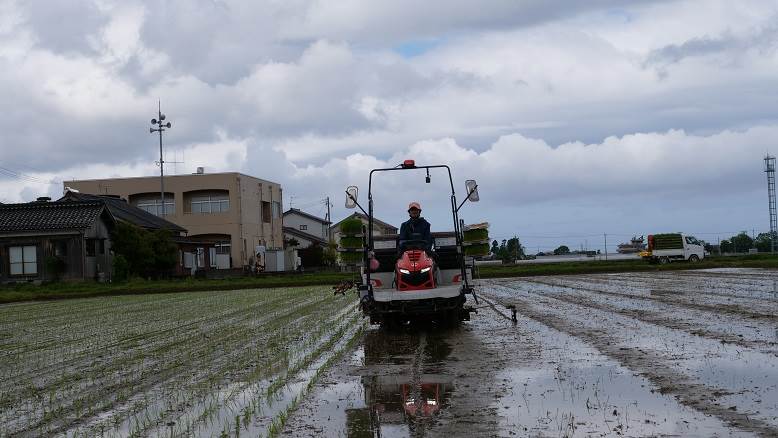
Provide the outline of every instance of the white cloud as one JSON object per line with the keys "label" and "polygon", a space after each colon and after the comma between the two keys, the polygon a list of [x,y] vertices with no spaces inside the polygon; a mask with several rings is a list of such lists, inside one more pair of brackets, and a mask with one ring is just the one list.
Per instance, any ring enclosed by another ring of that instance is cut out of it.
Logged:
{"label": "white cloud", "polygon": [[[160,3],[93,0],[37,3],[0,0],[0,128],[0,166],[24,171],[40,179],[155,174],[156,138],[148,133],[148,120],[155,115],[158,98],[174,127],[165,133],[166,149],[185,151],[188,171],[201,164],[209,170],[241,170],[282,183],[285,193],[303,198],[338,196],[347,183],[366,184],[366,169],[393,164],[406,157],[452,164],[459,191],[463,178],[477,177],[486,196],[476,211],[493,217],[508,233],[523,206],[533,205],[533,221],[550,225],[552,216],[565,215],[558,204],[580,203],[591,206],[631,197],[679,202],[711,191],[745,199],[762,186],[753,170],[775,135],[778,67],[774,2],[712,0],[703,8],[695,1],[495,2],[486,5],[469,2],[323,2],[310,0],[258,3],[228,1],[194,4],[183,0]],[[388,214],[401,211],[417,182],[385,180]],[[46,184],[2,180],[0,198],[16,201],[48,190]],[[431,196],[441,179],[435,176],[430,186],[421,185],[420,197]],[[762,209],[761,201],[747,202],[738,211]],[[655,212],[641,210],[641,218],[661,219]],[[689,217],[697,217],[696,209],[681,209]]]}

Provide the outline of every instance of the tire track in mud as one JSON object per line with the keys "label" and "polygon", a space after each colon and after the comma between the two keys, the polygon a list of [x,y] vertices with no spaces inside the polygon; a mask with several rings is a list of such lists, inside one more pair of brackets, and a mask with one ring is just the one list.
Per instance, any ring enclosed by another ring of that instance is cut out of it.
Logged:
{"label": "tire track in mud", "polygon": [[[625,309],[610,305],[602,304],[584,297],[567,295],[563,292],[542,293],[527,291],[525,292],[539,296],[550,297],[566,303],[607,312],[616,313],[649,324],[686,332],[690,334],[713,340],[748,348],[756,349],[765,348],[768,352],[778,356],[778,352],[775,348],[778,342],[747,340],[735,335],[700,327],[696,327],[691,323],[661,316],[658,312],[643,310]],[[623,297],[628,300],[633,297]]]}
{"label": "tire track in mud", "polygon": [[[639,373],[653,383],[662,394],[672,394],[681,403],[705,414],[714,416],[731,426],[766,437],[778,437],[778,427],[765,421],[752,418],[747,414],[721,405],[713,400],[718,397],[731,394],[720,389],[696,382],[691,378],[663,364],[666,359],[652,352],[636,348],[624,348],[617,342],[612,342],[608,332],[604,329],[588,328],[557,315],[553,311],[540,309],[527,299],[515,295],[510,297],[517,310],[523,316],[584,341],[623,366]],[[482,290],[481,295],[504,305],[503,298]]]}
{"label": "tire track in mud", "polygon": [[[759,281],[742,282],[721,280],[716,281],[703,275],[697,275],[673,278],[666,276],[632,276],[623,278],[601,277],[572,277],[573,281],[587,284],[606,285],[644,291],[650,293],[681,296],[693,300],[697,298],[707,298],[719,305],[733,305],[728,303],[721,303],[716,299],[724,298],[728,301],[734,301],[750,308],[757,308],[759,313],[774,314],[778,309],[778,281],[765,284],[770,278],[763,278]],[[572,278],[564,278],[566,282]]]}
{"label": "tire track in mud", "polygon": [[702,310],[707,312],[720,313],[724,313],[754,319],[765,320],[778,323],[778,315],[751,311],[739,305],[723,304],[711,305],[670,298],[673,296],[684,296],[685,294],[681,292],[652,290],[652,296],[630,295],[583,286],[579,284],[560,284],[545,280],[535,279],[526,279],[525,281],[529,283],[535,283],[553,287],[566,287],[609,296],[623,298],[629,298],[651,302],[660,302],[666,304],[675,305],[691,309]]}

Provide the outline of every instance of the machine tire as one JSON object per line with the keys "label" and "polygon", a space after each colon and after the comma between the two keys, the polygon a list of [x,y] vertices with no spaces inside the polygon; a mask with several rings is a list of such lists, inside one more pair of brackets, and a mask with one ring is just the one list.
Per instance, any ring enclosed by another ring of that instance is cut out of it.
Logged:
{"label": "machine tire", "polygon": [[668,264],[670,261],[668,257],[661,257],[658,259],[659,263],[659,264],[664,265]]}
{"label": "machine tire", "polygon": [[695,263],[699,262],[699,258],[697,255],[693,254],[689,257],[688,261],[691,263]]}
{"label": "machine tire", "polygon": [[460,309],[454,309],[456,310],[451,310],[446,313],[444,318],[442,322],[445,326],[450,328],[454,328],[459,326],[461,322],[461,313]]}

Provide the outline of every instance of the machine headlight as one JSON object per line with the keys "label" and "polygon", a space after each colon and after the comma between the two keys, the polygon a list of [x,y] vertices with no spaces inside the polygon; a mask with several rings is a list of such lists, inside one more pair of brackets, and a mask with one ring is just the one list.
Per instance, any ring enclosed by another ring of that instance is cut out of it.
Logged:
{"label": "machine headlight", "polygon": [[420,273],[425,273],[429,272],[431,268],[429,267],[428,267],[421,269]]}
{"label": "machine headlight", "polygon": [[403,274],[410,274],[410,271],[405,269],[399,269],[400,273]]}

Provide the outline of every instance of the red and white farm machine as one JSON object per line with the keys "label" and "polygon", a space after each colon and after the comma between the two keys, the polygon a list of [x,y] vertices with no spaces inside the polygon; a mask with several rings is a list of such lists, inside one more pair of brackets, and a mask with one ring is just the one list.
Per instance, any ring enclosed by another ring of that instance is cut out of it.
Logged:
{"label": "red and white farm machine", "polygon": [[[474,308],[466,306],[468,294],[478,303],[472,283],[473,262],[471,258],[466,257],[463,236],[464,223],[459,217],[459,211],[466,201],[475,202],[479,200],[476,181],[470,180],[466,181],[467,195],[462,203],[457,202],[450,168],[446,165],[417,166],[413,160],[407,160],[395,167],[370,170],[367,211],[357,201],[358,190],[356,186],[347,187],[346,208],[360,208],[367,218],[367,226],[363,227],[363,247],[360,282],[357,286],[360,297],[360,308],[373,324],[396,326],[412,322],[433,322],[441,324],[456,324],[463,320],[469,320]],[[447,172],[451,190],[450,201],[454,232],[431,233],[434,241],[432,250],[428,252],[422,242],[405,241],[401,253],[398,236],[374,235],[374,221],[373,178],[377,173],[426,171],[426,182],[430,183],[430,170],[442,169]]]}

